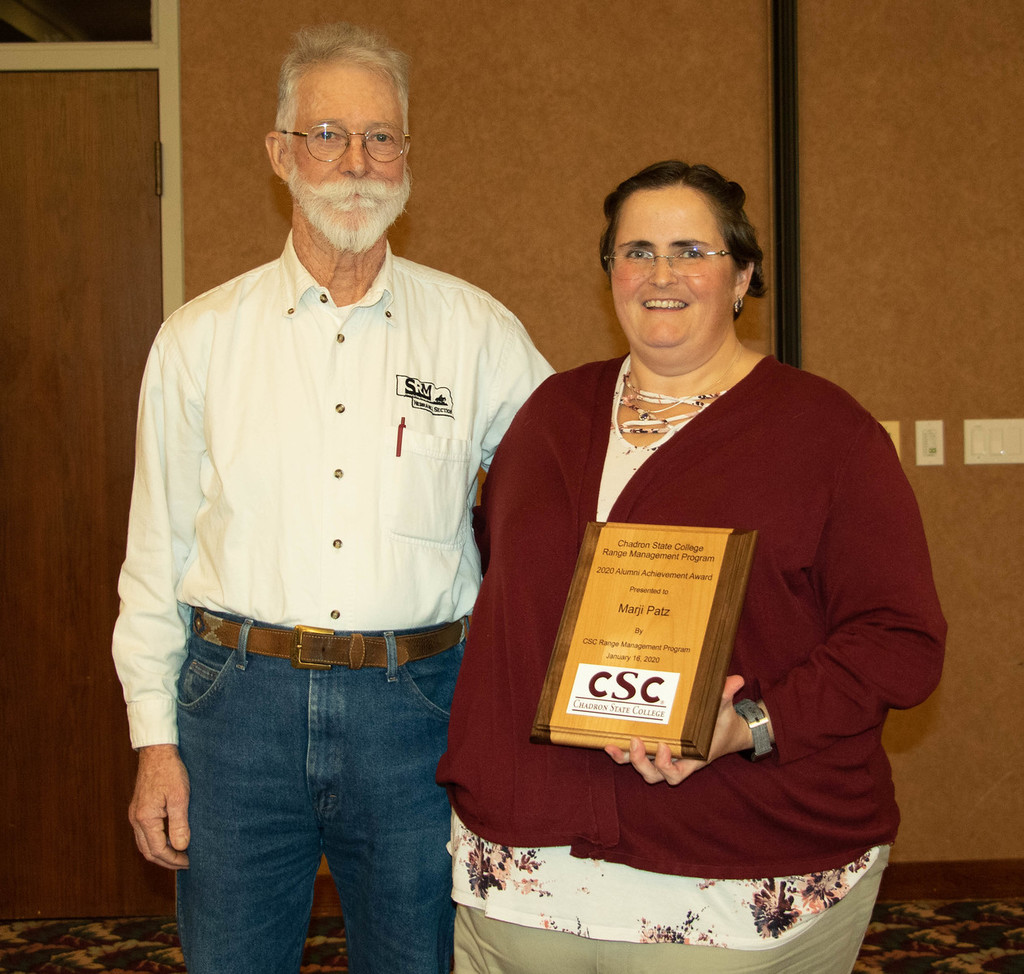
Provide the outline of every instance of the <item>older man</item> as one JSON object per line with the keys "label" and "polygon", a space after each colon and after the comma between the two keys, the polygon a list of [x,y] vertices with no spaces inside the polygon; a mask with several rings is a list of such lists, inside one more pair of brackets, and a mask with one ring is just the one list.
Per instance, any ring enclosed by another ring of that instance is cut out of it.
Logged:
{"label": "older man", "polygon": [[318,861],[325,853],[341,897],[352,971],[406,974],[449,971],[452,915],[446,796],[433,781],[480,566],[469,523],[478,469],[485,468],[520,403],[550,371],[516,318],[490,296],[460,280],[391,255],[386,231],[403,209],[409,193],[406,58],[370,32],[345,24],[302,30],[282,67],[277,124],[266,140],[271,164],[294,196],[292,231],[280,258],[198,297],[167,320],[153,345],[142,388],[134,492],[113,647],[140,767],[129,816],[145,858],[178,872],[178,925],[189,972],[200,974],[299,971]]}

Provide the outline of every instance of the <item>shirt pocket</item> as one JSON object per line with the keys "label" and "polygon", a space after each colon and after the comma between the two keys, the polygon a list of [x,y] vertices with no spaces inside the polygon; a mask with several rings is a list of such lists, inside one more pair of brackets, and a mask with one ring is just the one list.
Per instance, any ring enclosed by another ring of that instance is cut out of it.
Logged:
{"label": "shirt pocket", "polygon": [[[439,437],[404,428],[401,433],[401,455],[389,457],[384,470],[384,522],[391,536],[396,540],[455,549],[464,546],[469,529],[469,492],[476,484],[476,471],[471,471],[472,445],[470,441]],[[392,440],[397,440],[399,427],[393,427]]]}

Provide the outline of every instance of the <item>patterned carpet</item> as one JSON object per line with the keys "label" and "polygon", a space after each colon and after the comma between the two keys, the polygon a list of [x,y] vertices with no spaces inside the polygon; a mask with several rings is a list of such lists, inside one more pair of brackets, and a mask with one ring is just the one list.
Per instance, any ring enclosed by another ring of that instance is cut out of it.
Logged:
{"label": "patterned carpet", "polygon": [[[1024,974],[1024,899],[998,901],[924,901],[877,904],[856,968],[856,974],[916,974],[932,971],[959,974]],[[128,918],[111,920],[36,920],[0,924],[0,971],[21,974],[66,974],[87,971],[157,974],[181,974],[184,970],[173,918]],[[315,917],[311,923],[302,970],[303,974],[331,974],[348,970],[343,930],[338,919]]]}
{"label": "patterned carpet", "polygon": [[950,972],[954,974],[983,974],[988,971],[1006,974],[1024,974],[1024,898],[1000,901],[940,901],[894,902],[877,904],[854,971],[858,974],[917,974],[930,971]]}

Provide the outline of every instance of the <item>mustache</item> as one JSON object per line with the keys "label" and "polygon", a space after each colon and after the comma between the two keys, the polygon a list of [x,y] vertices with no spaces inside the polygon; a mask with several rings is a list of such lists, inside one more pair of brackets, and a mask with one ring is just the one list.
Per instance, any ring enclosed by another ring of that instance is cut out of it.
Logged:
{"label": "mustache", "polygon": [[394,200],[400,197],[402,190],[401,185],[395,185],[382,181],[365,178],[356,180],[348,179],[324,183],[314,188],[307,186],[306,190],[313,196],[339,210],[374,209],[382,203]]}

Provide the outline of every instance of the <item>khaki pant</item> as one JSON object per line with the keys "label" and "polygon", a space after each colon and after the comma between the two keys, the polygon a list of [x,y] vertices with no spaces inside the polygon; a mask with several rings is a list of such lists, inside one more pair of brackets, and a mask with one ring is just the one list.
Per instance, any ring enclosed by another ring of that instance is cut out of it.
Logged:
{"label": "khaki pant", "polygon": [[780,946],[763,950],[736,950],[686,944],[643,944],[595,940],[486,918],[481,910],[458,906],[455,935],[455,974],[756,974],[851,974],[871,915],[889,852],[884,848],[879,858],[842,901],[832,908],[806,932],[785,942]]}

